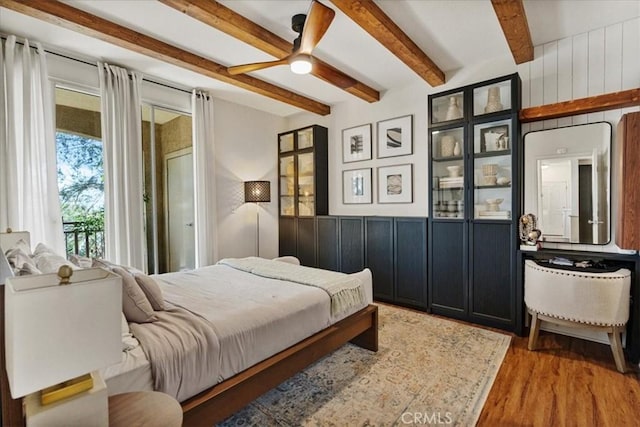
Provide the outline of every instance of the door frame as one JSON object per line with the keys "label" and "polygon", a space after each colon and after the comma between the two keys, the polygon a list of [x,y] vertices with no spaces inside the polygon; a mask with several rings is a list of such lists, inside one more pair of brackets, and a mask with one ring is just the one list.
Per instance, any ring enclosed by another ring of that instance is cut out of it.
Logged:
{"label": "door frame", "polygon": [[170,152],[164,155],[163,162],[163,179],[164,183],[163,194],[164,204],[163,202],[164,218],[164,224],[166,240],[165,249],[165,255],[167,270],[169,270],[171,265],[170,252],[169,214],[168,191],[168,161],[175,158],[190,154],[193,154],[193,146]]}

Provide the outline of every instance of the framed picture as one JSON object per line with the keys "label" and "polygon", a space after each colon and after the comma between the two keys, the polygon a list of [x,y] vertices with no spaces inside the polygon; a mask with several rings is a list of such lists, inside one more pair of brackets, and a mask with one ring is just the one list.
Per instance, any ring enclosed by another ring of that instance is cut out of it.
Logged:
{"label": "framed picture", "polygon": [[363,169],[347,170],[343,171],[343,204],[368,204],[372,203],[372,169],[370,168]]}
{"label": "framed picture", "polygon": [[378,149],[377,154],[378,158],[392,157],[412,154],[413,150],[413,116],[410,115],[401,117],[377,122],[377,133]]}
{"label": "framed picture", "polygon": [[509,125],[501,125],[499,126],[489,127],[480,129],[480,152],[500,151],[509,149]]}
{"label": "framed picture", "polygon": [[378,203],[413,203],[413,191],[412,187],[413,181],[413,164],[405,164],[403,165],[387,166],[378,168]]}
{"label": "framed picture", "polygon": [[342,130],[343,157],[343,163],[353,162],[357,161],[368,160],[372,158],[371,124],[368,124],[346,129]]}

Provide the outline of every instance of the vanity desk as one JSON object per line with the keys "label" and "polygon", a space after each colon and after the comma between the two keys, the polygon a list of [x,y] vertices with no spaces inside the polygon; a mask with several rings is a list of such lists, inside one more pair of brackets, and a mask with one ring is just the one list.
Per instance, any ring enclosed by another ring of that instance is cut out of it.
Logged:
{"label": "vanity desk", "polygon": [[575,262],[580,261],[601,261],[609,267],[625,268],[631,271],[631,301],[630,314],[626,329],[626,345],[625,352],[628,360],[636,364],[640,361],[640,254],[629,254],[551,249],[540,249],[536,251],[518,251],[517,274],[518,285],[517,290],[518,301],[522,301],[518,315],[517,332],[520,336],[524,334],[524,328],[527,311],[524,301],[524,260],[547,260],[557,257],[565,258]]}

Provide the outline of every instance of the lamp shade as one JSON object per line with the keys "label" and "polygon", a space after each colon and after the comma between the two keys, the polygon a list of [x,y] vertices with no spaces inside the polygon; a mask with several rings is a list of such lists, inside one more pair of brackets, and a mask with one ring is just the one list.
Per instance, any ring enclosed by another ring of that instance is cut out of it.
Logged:
{"label": "lamp shade", "polygon": [[270,202],[270,181],[245,181],[244,186],[245,202]]}
{"label": "lamp shade", "polygon": [[121,328],[122,294],[121,278],[105,270],[97,269],[74,270],[70,284],[59,285],[60,278],[55,274],[48,274],[7,278],[5,286],[5,332],[6,366],[12,398],[18,398],[121,361]]}

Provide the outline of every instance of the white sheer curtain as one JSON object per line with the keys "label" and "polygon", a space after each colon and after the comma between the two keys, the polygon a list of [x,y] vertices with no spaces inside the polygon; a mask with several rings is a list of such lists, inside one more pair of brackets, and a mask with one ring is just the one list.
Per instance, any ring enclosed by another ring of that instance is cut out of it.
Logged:
{"label": "white sheer curtain", "polygon": [[134,267],[146,271],[146,253],[144,221],[141,120],[141,111],[140,94],[142,75],[119,67],[98,62],[100,84],[102,115],[102,135],[104,158],[105,188],[105,257],[115,263]]}
{"label": "white sheer curtain", "polygon": [[65,251],[57,179],[54,114],[55,109],[54,86],[49,82],[44,48],[38,42],[32,47],[27,39],[22,45],[18,43],[15,36],[9,36],[0,49],[0,231],[9,228],[30,231],[32,242],[44,242],[63,255]]}
{"label": "white sheer curtain", "polygon": [[200,267],[213,264],[218,260],[217,237],[216,182],[215,151],[213,131],[214,125],[214,107],[212,98],[205,92],[194,90],[192,94],[192,118],[194,173],[195,236],[196,254],[196,267]]}

